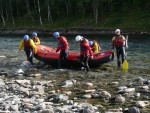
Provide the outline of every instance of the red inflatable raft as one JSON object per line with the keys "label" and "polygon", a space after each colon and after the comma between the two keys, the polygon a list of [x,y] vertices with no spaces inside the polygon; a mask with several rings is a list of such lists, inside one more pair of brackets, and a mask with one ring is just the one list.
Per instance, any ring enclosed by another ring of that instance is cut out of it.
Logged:
{"label": "red inflatable raft", "polygon": [[[57,66],[58,64],[59,53],[56,53],[56,50],[47,46],[41,45],[36,45],[37,47],[37,52],[34,56],[37,60],[41,61],[47,64],[49,64],[53,66]],[[102,51],[98,53],[94,53],[93,55],[93,59],[89,59],[89,66],[92,67],[97,67],[104,63],[106,63],[112,61],[114,57],[114,53],[112,51],[106,50],[108,51]],[[74,67],[81,66],[81,63],[77,60],[79,60],[80,53],[78,52],[69,51],[68,56],[68,64],[71,66],[76,66]],[[62,62],[62,65],[66,64],[64,63],[66,62]]]}

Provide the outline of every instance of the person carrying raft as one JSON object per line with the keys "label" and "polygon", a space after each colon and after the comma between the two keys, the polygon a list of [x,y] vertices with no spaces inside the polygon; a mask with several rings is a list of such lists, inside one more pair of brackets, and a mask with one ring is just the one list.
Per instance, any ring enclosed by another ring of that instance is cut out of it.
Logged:
{"label": "person carrying raft", "polygon": [[33,51],[36,55],[37,50],[36,46],[33,41],[34,40],[30,39],[28,35],[24,35],[23,39],[20,41],[19,48],[19,53],[22,49],[23,47],[26,54],[27,60],[28,61],[33,65]]}
{"label": "person carrying raft", "polygon": [[89,43],[88,39],[84,38],[83,37],[83,36],[78,35],[77,37],[76,35],[75,41],[80,43],[80,56],[79,60],[81,63],[83,68],[87,70],[85,71],[89,71],[89,64],[88,66],[89,55],[90,53],[90,58],[93,59],[93,53],[90,46],[89,47]]}
{"label": "person carrying raft", "polygon": [[58,68],[61,68],[62,64],[62,60],[64,59],[66,67],[68,68],[68,60],[67,62],[68,53],[69,45],[66,37],[62,36],[59,35],[59,32],[54,32],[53,35],[57,40],[58,38],[58,47],[57,45],[56,53],[60,51],[60,53],[58,63]]}
{"label": "person carrying raft", "polygon": [[34,32],[33,31],[31,39],[33,40],[35,44],[40,44],[40,40],[37,36],[37,34],[38,33]]}

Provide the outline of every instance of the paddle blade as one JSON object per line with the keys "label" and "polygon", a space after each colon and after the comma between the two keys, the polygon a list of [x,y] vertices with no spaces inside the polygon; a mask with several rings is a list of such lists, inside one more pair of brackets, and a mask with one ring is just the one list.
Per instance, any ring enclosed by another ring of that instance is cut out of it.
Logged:
{"label": "paddle blade", "polygon": [[128,61],[126,60],[125,59],[122,65],[122,69],[124,70],[128,70]]}

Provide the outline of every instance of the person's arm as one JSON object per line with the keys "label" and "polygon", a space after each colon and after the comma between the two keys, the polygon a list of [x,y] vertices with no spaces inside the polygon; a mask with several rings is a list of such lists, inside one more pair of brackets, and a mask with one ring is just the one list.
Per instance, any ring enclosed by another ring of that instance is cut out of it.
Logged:
{"label": "person's arm", "polygon": [[19,48],[19,53],[22,49],[24,44],[24,40],[22,39],[20,42],[19,46],[18,50]]}
{"label": "person's arm", "polygon": [[59,43],[58,46],[56,50],[56,54],[58,51],[59,53],[60,47]]}
{"label": "person's arm", "polygon": [[128,34],[126,37],[126,48],[128,48]]}
{"label": "person's arm", "polygon": [[36,45],[35,45],[33,40],[31,39],[30,38],[30,42],[29,42],[32,47],[34,51],[35,54],[37,52],[37,48]]}
{"label": "person's arm", "polygon": [[37,42],[34,44],[40,44],[40,41],[38,37],[37,38]]}
{"label": "person's arm", "polygon": [[126,44],[127,41],[125,37],[123,36],[122,35],[123,42],[123,46],[127,48],[127,42]]}
{"label": "person's arm", "polygon": [[114,45],[113,40],[114,42],[115,38],[114,36],[112,39],[111,46],[112,44],[112,49],[114,49]]}

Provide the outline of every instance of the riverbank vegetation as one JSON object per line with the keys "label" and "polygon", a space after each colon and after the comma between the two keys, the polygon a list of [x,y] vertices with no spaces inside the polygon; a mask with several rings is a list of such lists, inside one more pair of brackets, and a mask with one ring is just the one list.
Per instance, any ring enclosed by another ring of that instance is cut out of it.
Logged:
{"label": "riverbank vegetation", "polygon": [[46,29],[50,30],[54,29],[63,28],[82,27],[87,28],[107,28],[105,29],[112,28],[120,28],[124,29],[141,30],[150,31],[150,1],[148,0],[126,0],[122,1],[118,0],[0,0],[0,28],[21,28],[30,29],[28,28],[37,29]]}

